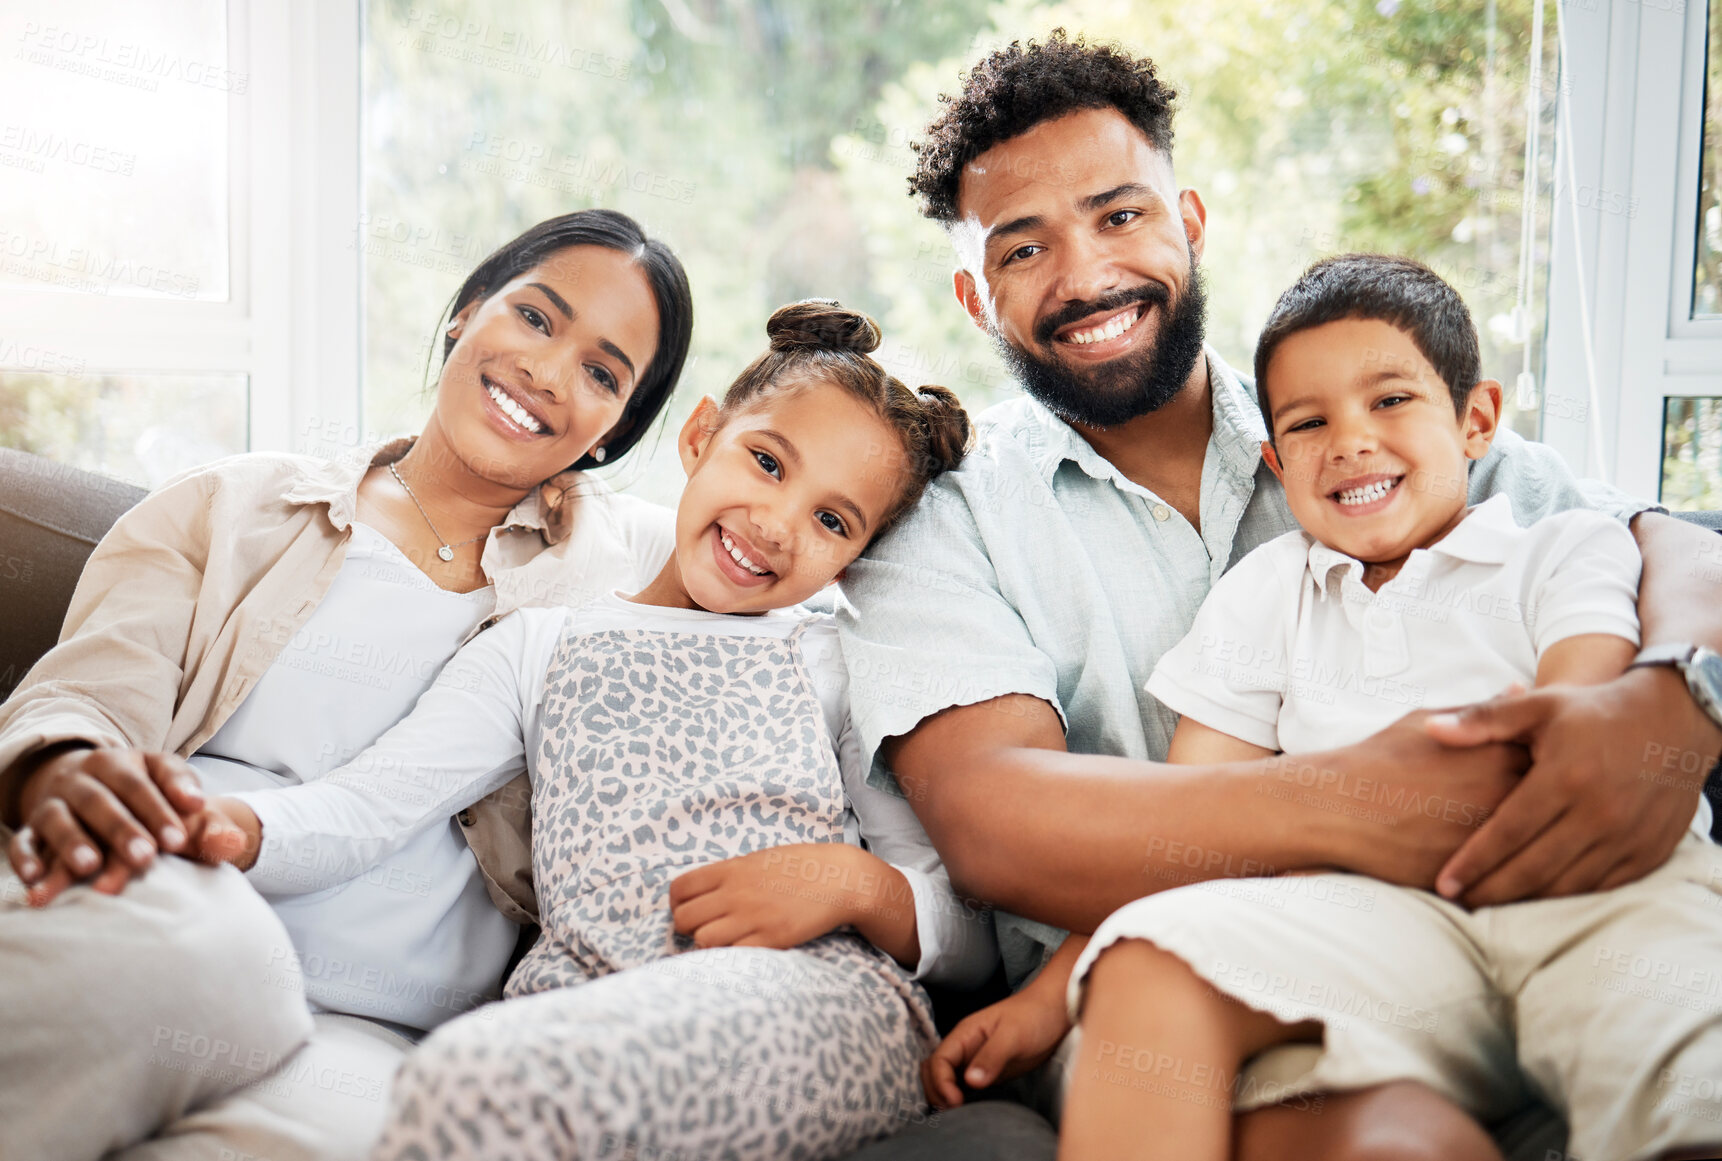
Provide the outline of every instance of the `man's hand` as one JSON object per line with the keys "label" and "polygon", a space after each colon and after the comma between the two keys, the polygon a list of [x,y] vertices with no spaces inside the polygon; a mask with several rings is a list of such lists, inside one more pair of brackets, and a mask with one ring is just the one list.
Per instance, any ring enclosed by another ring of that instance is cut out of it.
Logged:
{"label": "man's hand", "polygon": [[1450,749],[1431,738],[1426,726],[1431,714],[1418,710],[1358,744],[1327,753],[1281,756],[1261,793],[1316,808],[1296,815],[1297,825],[1338,828],[1321,846],[1330,853],[1321,860],[1400,885],[1429,889],[1455,850],[1468,840],[1518,784],[1530,758],[1520,746],[1482,739],[1464,749]]}
{"label": "man's hand", "polygon": [[958,1074],[969,1087],[978,1089],[1025,1074],[1046,1061],[1071,1028],[1063,996],[1057,989],[1030,986],[1017,994],[974,1013],[962,1020],[922,1064],[922,1083],[929,1103],[942,1110],[957,1107],[965,1100],[957,1080]]}
{"label": "man's hand", "polygon": [[71,883],[95,876],[92,886],[108,894],[118,893],[132,877],[148,868],[159,849],[174,853],[186,851],[186,817],[205,807],[197,774],[177,755],[137,750],[78,746],[51,755],[29,775],[19,795],[21,824],[8,846],[8,858],[22,882],[32,887],[31,902],[43,906]]}
{"label": "man's hand", "polygon": [[879,862],[873,855],[842,843],[806,843],[774,847],[700,867],[674,878],[669,889],[675,931],[693,939],[697,947],[747,946],[785,949],[795,947],[853,921],[850,892],[857,884],[856,856]]}
{"label": "man's hand", "polygon": [[1437,885],[1441,894],[1477,906],[1607,889],[1643,876],[1666,859],[1691,823],[1705,776],[1722,748],[1722,735],[1697,708],[1678,673],[1664,668],[1643,668],[1599,686],[1552,686],[1431,717],[1426,724],[1430,736],[1456,748],[1509,740],[1528,747],[1533,762],[1521,785],[1442,867]]}

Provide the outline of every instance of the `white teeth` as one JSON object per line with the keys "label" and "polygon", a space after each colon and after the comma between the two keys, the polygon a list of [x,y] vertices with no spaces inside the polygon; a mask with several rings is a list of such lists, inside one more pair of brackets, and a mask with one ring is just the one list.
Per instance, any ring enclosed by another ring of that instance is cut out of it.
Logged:
{"label": "white teeth", "polygon": [[727,532],[720,530],[720,539],[723,545],[735,561],[743,567],[756,575],[765,575],[770,571],[755,564],[734,545]]}
{"label": "white teeth", "polygon": [[1079,344],[1086,344],[1108,340],[1120,336],[1134,323],[1141,313],[1140,309],[1119,314],[1103,326],[1083,331],[1074,332],[1068,336],[1068,341]]}
{"label": "white teeth", "polygon": [[545,426],[499,388],[487,382],[486,387],[488,395],[508,417],[524,429],[534,434],[542,433]]}
{"label": "white teeth", "polygon": [[1336,496],[1339,503],[1346,506],[1354,506],[1369,503],[1383,498],[1397,486],[1399,480],[1385,480],[1361,487],[1340,492]]}

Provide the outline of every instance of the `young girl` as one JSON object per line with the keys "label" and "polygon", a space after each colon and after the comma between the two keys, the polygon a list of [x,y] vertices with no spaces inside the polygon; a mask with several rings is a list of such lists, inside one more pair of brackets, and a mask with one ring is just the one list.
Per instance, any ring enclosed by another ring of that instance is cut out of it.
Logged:
{"label": "young girl", "polygon": [[527,770],[533,783],[533,864],[544,930],[506,987],[513,1002],[454,1022],[428,1040],[403,1071],[379,1156],[834,1157],[919,1115],[916,1064],[936,1040],[920,977],[978,983],[994,958],[986,925],[958,901],[908,803],[868,786],[848,721],[844,675],[830,619],[796,608],[825,587],[965,449],[970,426],[958,402],[941,387],[911,392],[867,356],[880,338],[870,319],[827,302],[781,308],[767,325],[772,347],[733,384],[721,407],[702,400],[678,441],[688,482],[677,511],[674,554],[640,593],[609,596],[582,610],[521,610],[464,647],[409,716],[345,768],[303,788],[218,800],[214,807],[248,833],[247,849],[234,859],[265,894],[319,891],[362,873],[417,834]]}

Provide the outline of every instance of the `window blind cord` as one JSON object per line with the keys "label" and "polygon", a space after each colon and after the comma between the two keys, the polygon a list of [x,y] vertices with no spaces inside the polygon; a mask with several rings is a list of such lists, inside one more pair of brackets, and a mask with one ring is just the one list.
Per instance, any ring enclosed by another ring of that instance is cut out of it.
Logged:
{"label": "window blind cord", "polygon": [[[1570,102],[1560,99],[1557,93],[1557,151],[1565,156],[1568,181],[1567,186],[1575,263],[1578,274],[1575,280],[1580,309],[1581,343],[1585,358],[1589,405],[1586,424],[1590,439],[1594,473],[1605,483],[1612,483],[1611,473],[1604,457],[1601,428],[1601,408],[1594,349],[1595,337],[1589,308],[1579,215],[1574,143],[1576,139],[1571,120]],[[1557,4],[1558,57],[1562,70],[1569,58],[1563,8]],[[1561,146],[1560,130],[1563,125],[1565,129],[1565,148]]]}
{"label": "window blind cord", "polygon": [[1525,156],[1521,195],[1521,225],[1518,290],[1513,319],[1514,336],[1522,345],[1522,366],[1515,385],[1517,406],[1522,411],[1534,411],[1539,404],[1536,376],[1532,370],[1531,319],[1532,275],[1538,179],[1544,40],[1544,3],[1537,0],[1534,4],[1527,91],[1525,98]]}

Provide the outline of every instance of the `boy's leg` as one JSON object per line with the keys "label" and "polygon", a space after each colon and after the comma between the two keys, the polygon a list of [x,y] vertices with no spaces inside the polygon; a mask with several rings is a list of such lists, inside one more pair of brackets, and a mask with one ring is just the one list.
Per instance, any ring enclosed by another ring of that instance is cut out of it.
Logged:
{"label": "boy's leg", "polygon": [[[1318,1101],[1285,1103],[1237,1116],[1234,1156],[1237,1161],[1501,1161],[1502,1155],[1487,1131],[1462,1108],[1420,1083],[1401,1080],[1358,1091],[1323,1095]],[[1546,1161],[1545,1151],[1515,1154],[1524,1161]]]}
{"label": "boy's leg", "polygon": [[559,1158],[833,1158],[927,1118],[917,1070],[933,1031],[906,997],[903,980],[854,938],[839,935],[788,951],[733,947],[696,951],[574,986],[506,1001],[460,1017],[434,1032],[408,1059],[398,1079],[378,1158],[504,1157]]}
{"label": "boy's leg", "polygon": [[6,994],[4,1027],[0,1029],[0,1129],[8,1161],[74,1161],[96,1157],[149,1136],[159,1127],[264,1075],[308,1037],[312,1023],[294,970],[289,936],[269,907],[232,867],[211,868],[165,855],[116,897],[75,886],[44,910],[28,908],[21,884],[8,868],[0,868],[0,986]]}
{"label": "boy's leg", "polygon": [[1232,1097],[1238,1064],[1270,1045],[1319,1037],[1319,1023],[1286,1024],[1217,992],[1180,959],[1142,940],[1125,940],[1111,944],[1091,965],[1081,1022],[1081,1048],[1073,1070],[1062,1123],[1060,1157],[1066,1161],[1133,1158],[1226,1161],[1231,1155]]}
{"label": "boy's leg", "polygon": [[412,1044],[406,1038],[369,1020],[344,1015],[317,1014],[311,1039],[266,1077],[167,1126],[155,1138],[109,1157],[106,1161],[365,1161],[380,1136],[393,1079]]}
{"label": "boy's leg", "polygon": [[1245,1006],[1290,1025],[1313,1020],[1322,1025],[1321,1043],[1282,1046],[1263,1053],[1242,1070],[1233,1101],[1239,1111],[1331,1093],[1362,1090],[1395,1081],[1418,1081],[1481,1120],[1503,1117],[1527,1104],[1503,1004],[1481,962],[1467,913],[1427,894],[1356,876],[1324,874],[1263,880],[1234,880],[1158,893],[1122,908],[1100,925],[1072,976],[1071,1003],[1078,1008],[1088,967],[1106,947],[1119,940],[1145,940],[1189,964],[1196,977]]}
{"label": "boy's leg", "polygon": [[1517,987],[1519,1049],[1525,1070],[1571,1120],[1571,1154],[1578,1158],[1651,1158],[1677,1155],[1683,1150],[1722,1150],[1722,847],[1688,834],[1665,865],[1638,882],[1598,894],[1514,904],[1484,913],[1498,927],[1506,987]]}

